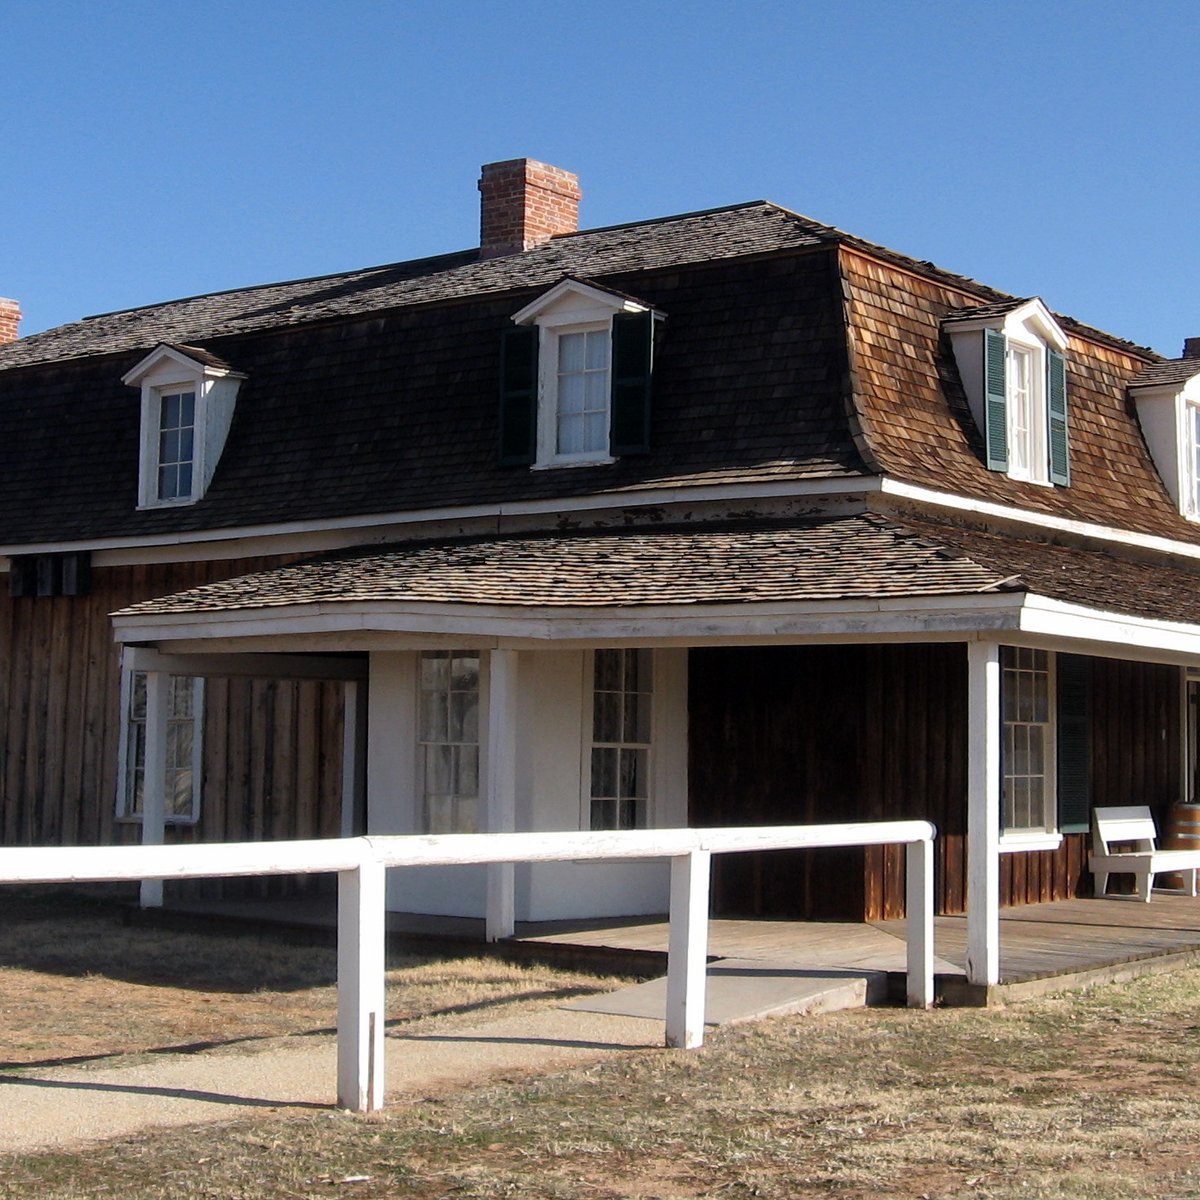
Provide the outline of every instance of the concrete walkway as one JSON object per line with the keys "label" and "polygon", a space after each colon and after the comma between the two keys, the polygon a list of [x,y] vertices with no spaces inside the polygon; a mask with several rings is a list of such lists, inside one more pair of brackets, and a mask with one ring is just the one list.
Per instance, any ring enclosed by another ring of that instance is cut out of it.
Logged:
{"label": "concrete walkway", "polygon": [[[127,1066],[69,1067],[0,1075],[0,1154],[67,1148],[155,1128],[233,1119],[263,1113],[333,1108],[336,1100],[336,1044],[331,1034],[281,1039],[259,1049],[237,1048],[186,1054],[156,1055]],[[553,1009],[437,1033],[388,1036],[386,1051],[388,1101],[393,1104],[448,1088],[473,1085],[507,1072],[549,1071],[588,1062],[607,1055],[662,1046],[663,1021]]]}
{"label": "concrete walkway", "polygon": [[[135,1134],[146,1129],[226,1120],[260,1113],[332,1108],[336,1100],[336,1046],[332,1035],[312,1035],[196,1053],[146,1056],[131,1065],[44,1069],[0,1075],[0,1154],[78,1147],[91,1141]],[[387,1098],[393,1104],[441,1090],[475,1085],[499,1074],[561,1069],[620,1053],[663,1047],[666,980],[659,979],[552,1008],[442,1032],[389,1035],[386,1046]],[[709,965],[706,1022],[713,1026],[786,1013],[808,1013],[860,1006],[885,998],[888,983],[883,972],[812,971],[781,961],[724,959]]]}

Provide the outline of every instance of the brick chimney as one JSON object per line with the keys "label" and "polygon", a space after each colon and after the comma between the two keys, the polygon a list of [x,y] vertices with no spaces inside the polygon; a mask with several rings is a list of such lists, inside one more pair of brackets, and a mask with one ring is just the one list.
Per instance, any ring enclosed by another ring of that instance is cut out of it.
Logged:
{"label": "brick chimney", "polygon": [[1184,344],[1182,357],[1186,359],[1193,359],[1200,358],[1200,337],[1189,337],[1185,339]]}
{"label": "brick chimney", "polygon": [[12,342],[18,339],[18,329],[21,316],[20,306],[16,300],[0,298],[0,345]]}
{"label": "brick chimney", "polygon": [[484,259],[522,252],[546,241],[558,234],[575,232],[578,228],[578,211],[581,192],[576,174],[532,159],[515,159],[483,165],[478,186],[481,194],[481,234],[480,257]]}

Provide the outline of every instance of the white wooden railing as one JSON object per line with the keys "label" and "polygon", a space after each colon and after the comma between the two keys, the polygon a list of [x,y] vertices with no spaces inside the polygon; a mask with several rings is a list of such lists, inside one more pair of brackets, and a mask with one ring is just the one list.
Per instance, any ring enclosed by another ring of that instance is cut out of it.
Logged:
{"label": "white wooden railing", "polygon": [[180,846],[0,848],[0,884],[154,880],[335,872],[338,876],[338,1105],[358,1112],[381,1108],[384,1086],[385,958],[385,881],[387,868],[556,861],[668,858],[671,863],[669,948],[665,1032],[667,1045],[692,1049],[703,1043],[710,866],[713,853],[907,844],[907,999],[910,1006],[927,1008],[933,1001],[933,825],[916,820],[836,825],[647,830],[643,831],[513,833],[429,836],[380,836],[306,841],[231,843]]}

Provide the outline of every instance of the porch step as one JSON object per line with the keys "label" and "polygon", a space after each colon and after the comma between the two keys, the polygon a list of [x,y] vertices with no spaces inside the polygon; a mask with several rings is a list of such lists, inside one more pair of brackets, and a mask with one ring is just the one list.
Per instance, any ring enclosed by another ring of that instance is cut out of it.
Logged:
{"label": "porch step", "polygon": [[[735,1024],[777,1015],[821,1013],[884,1003],[888,1000],[888,977],[886,971],[809,969],[778,961],[726,958],[708,964],[705,1021],[710,1026]],[[666,1001],[666,977],[662,977],[602,995],[587,997],[564,1004],[564,1008],[632,1017],[663,1018]]]}

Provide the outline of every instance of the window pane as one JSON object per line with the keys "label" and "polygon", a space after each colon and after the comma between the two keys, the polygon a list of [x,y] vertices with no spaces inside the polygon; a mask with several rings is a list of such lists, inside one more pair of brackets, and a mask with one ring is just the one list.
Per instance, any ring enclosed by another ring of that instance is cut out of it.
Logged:
{"label": "window pane", "polygon": [[594,676],[596,688],[609,691],[618,691],[622,686],[622,652],[617,650],[596,650],[594,656]]}
{"label": "window pane", "polygon": [[620,768],[621,774],[618,794],[622,797],[646,798],[647,792],[647,751],[643,749],[621,749],[620,754]]}
{"label": "window pane", "polygon": [[479,684],[479,657],[476,653],[454,655],[451,661],[451,667],[450,686],[457,690],[466,690],[477,691]]}
{"label": "window pane", "polygon": [[617,771],[619,751],[615,748],[593,747],[591,759],[591,793],[593,797],[612,797],[617,795]]}
{"label": "window pane", "polygon": [[444,693],[423,690],[421,694],[420,740],[431,742],[448,740],[448,719],[446,697]]}
{"label": "window pane", "polygon": [[560,416],[568,416],[580,414],[584,411],[587,391],[586,377],[579,375],[560,376],[558,399],[558,409]]}
{"label": "window pane", "polygon": [[186,818],[192,817],[192,773],[189,768],[172,772],[169,778],[169,785],[166,800],[166,811],[168,815]]}
{"label": "window pane", "polygon": [[557,451],[562,454],[570,454],[579,453],[585,450],[585,430],[584,419],[580,416],[565,416],[560,413],[559,420]]}
{"label": "window pane", "polygon": [[602,371],[608,368],[611,339],[608,331],[591,331],[586,334],[586,368],[590,371]]}
{"label": "window pane", "polygon": [[451,794],[453,773],[452,762],[452,747],[444,744],[426,746],[425,763],[425,791],[427,796],[444,796]]}
{"label": "window pane", "polygon": [[558,369],[560,373],[577,373],[583,371],[585,364],[585,335],[581,333],[568,333],[560,336],[558,340],[559,346],[559,364]]}
{"label": "window pane", "polygon": [[480,831],[480,826],[478,814],[479,806],[477,798],[456,798],[454,806],[454,823],[453,832],[462,833],[476,833]]}
{"label": "window pane", "polygon": [[582,419],[580,438],[583,450],[594,452],[604,451],[608,445],[608,431],[609,421],[607,412],[589,414]]}
{"label": "window pane", "polygon": [[613,743],[620,741],[621,719],[621,697],[619,693],[609,692],[597,692],[594,699],[593,712],[593,738],[594,742]]}
{"label": "window pane", "polygon": [[443,690],[448,687],[449,673],[449,656],[445,652],[435,651],[431,651],[422,653],[421,662],[421,687],[426,690]]}
{"label": "window pane", "polygon": [[451,742],[476,742],[478,738],[478,691],[454,692],[450,695],[449,729],[448,737]]}

